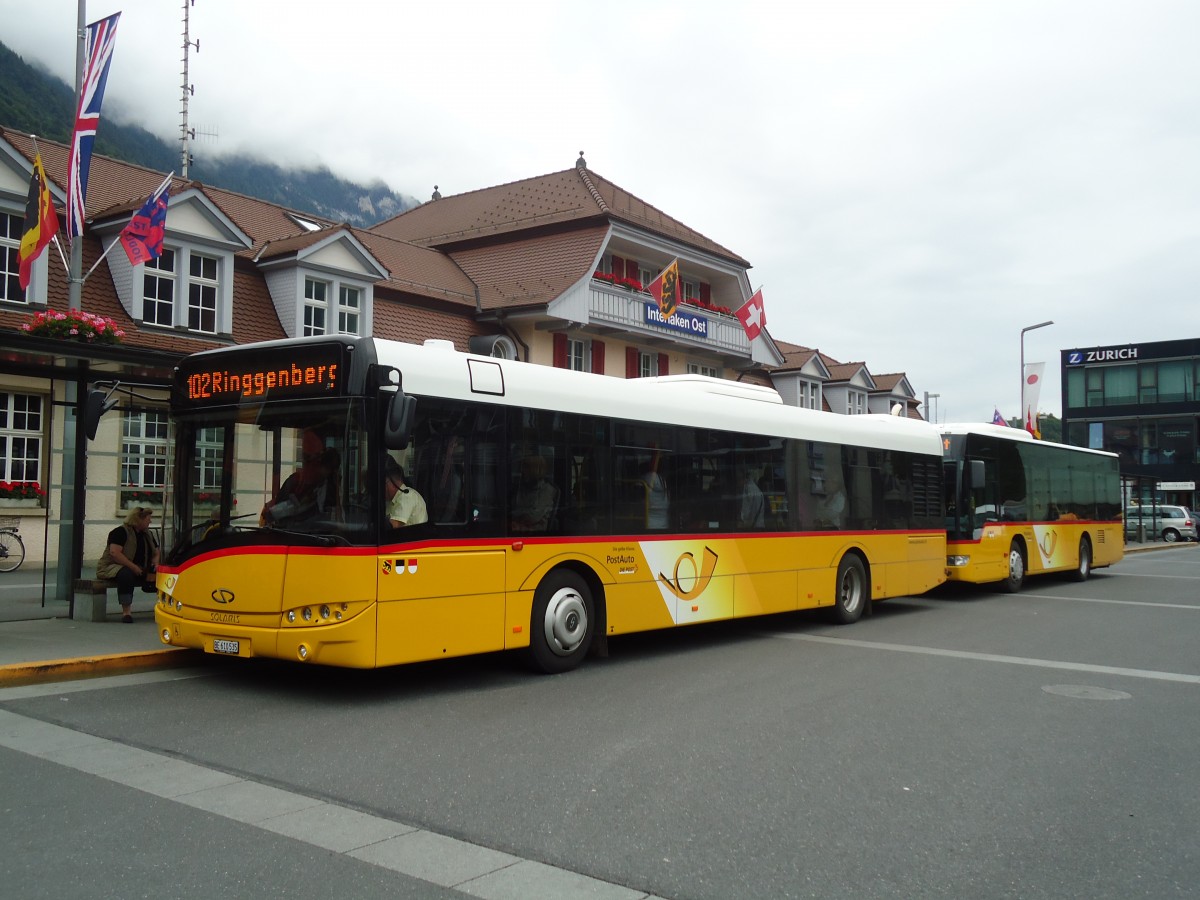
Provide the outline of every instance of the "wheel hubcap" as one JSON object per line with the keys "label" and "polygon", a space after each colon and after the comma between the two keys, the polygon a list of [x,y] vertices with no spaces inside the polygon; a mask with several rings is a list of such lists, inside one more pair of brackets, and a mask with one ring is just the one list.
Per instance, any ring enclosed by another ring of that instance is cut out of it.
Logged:
{"label": "wheel hubcap", "polygon": [[1010,576],[1015,582],[1023,577],[1023,559],[1018,551],[1014,550],[1010,552]]}
{"label": "wheel hubcap", "polygon": [[557,655],[566,656],[578,649],[586,636],[588,624],[586,607],[582,598],[575,590],[564,588],[556,592],[547,605],[544,621],[544,632],[547,646]]}
{"label": "wheel hubcap", "polygon": [[857,570],[850,569],[844,574],[841,584],[840,598],[842,607],[847,613],[853,613],[858,607],[862,599],[862,585]]}

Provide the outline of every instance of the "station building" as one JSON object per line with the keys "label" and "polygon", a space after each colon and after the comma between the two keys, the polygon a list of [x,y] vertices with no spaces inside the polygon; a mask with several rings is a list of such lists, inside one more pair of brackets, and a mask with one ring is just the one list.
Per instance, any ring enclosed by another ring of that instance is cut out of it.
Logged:
{"label": "station building", "polygon": [[[0,482],[37,482],[45,493],[19,500],[0,488],[0,516],[19,516],[31,561],[50,559],[70,578],[98,556],[106,535],[134,504],[165,510],[170,491],[170,430],[166,402],[173,366],[188,353],[231,344],[333,333],[361,334],[419,343],[431,338],[453,341],[456,349],[627,378],[694,373],[776,387],[788,403],[847,415],[894,411],[920,418],[916,394],[904,373],[873,375],[864,362],[842,363],[815,349],[776,341],[767,330],[752,342],[733,312],[751,296],[748,260],[592,171],[582,156],[562,171],[447,197],[435,190],[431,200],[368,229],[358,228],[182,178],[171,181],[163,256],[134,266],[119,245],[119,234],[163,180],[163,173],[99,155],[92,159],[82,240],[84,281],[77,294],[80,309],[110,321],[125,333],[119,343],[100,344],[26,331],[35,314],[68,309],[73,294],[54,246],[36,259],[28,291],[18,287],[17,254],[35,151],[28,135],[0,129]],[[645,286],[674,259],[679,261],[684,301],[678,317],[664,322]],[[120,381],[118,410],[105,416],[93,440],[82,433],[79,411],[90,386]],[[66,195],[68,145],[40,139],[38,146],[60,216]],[[794,303],[794,298],[770,297],[769,304]]]}
{"label": "station building", "polygon": [[1197,508],[1196,484],[1200,481],[1200,444],[1197,433],[1200,422],[1200,338],[1079,348],[1060,351],[1064,443],[1110,451],[1119,455],[1121,472],[1126,484],[1127,501],[1147,504],[1153,501]]}

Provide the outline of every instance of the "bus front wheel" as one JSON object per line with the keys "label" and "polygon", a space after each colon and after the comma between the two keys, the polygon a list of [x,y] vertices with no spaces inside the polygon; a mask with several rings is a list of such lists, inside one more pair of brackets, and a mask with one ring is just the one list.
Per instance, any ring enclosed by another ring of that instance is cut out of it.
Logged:
{"label": "bus front wheel", "polygon": [[834,621],[839,624],[849,624],[859,620],[868,601],[866,572],[862,560],[854,554],[847,554],[840,562],[837,574],[835,602],[831,612]]}
{"label": "bus front wheel", "polygon": [[577,666],[586,655],[592,642],[595,617],[591,592],[583,578],[575,572],[561,570],[552,573],[543,580],[535,593],[531,617],[529,661],[536,670],[550,674],[565,672]]}
{"label": "bus front wheel", "polygon": [[1008,554],[1009,572],[1008,576],[1002,583],[1005,590],[1010,593],[1017,593],[1021,591],[1025,578],[1026,571],[1024,555],[1018,542],[1013,541]]}

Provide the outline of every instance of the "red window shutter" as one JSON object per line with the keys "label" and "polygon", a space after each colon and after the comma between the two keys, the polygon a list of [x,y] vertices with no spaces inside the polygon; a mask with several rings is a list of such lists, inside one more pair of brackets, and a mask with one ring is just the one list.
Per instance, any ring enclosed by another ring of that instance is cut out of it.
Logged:
{"label": "red window shutter", "polygon": [[613,255],[611,259],[611,267],[612,274],[618,277],[623,277],[625,270],[625,262],[623,258]]}
{"label": "red window shutter", "polygon": [[711,302],[711,286],[707,283],[701,282],[699,287],[700,293],[700,298],[701,302],[707,304]]}
{"label": "red window shutter", "polygon": [[604,374],[605,368],[605,346],[603,342],[598,340],[591,341],[591,354],[592,372],[598,374]]}
{"label": "red window shutter", "polygon": [[634,260],[626,260],[626,277],[637,280],[639,276],[640,271],[638,262]]}
{"label": "red window shutter", "polygon": [[560,368],[568,368],[568,338],[566,334],[561,332],[553,334],[553,366]]}
{"label": "red window shutter", "polygon": [[658,375],[663,376],[669,374],[669,355],[666,353],[660,353],[658,356]]}
{"label": "red window shutter", "polygon": [[639,377],[639,351],[634,347],[628,347],[626,351],[626,378],[630,379]]}

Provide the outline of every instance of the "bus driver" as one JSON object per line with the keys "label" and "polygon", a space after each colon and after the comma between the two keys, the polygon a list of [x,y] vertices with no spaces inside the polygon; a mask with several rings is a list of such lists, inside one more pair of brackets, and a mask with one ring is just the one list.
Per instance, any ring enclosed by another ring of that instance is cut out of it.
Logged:
{"label": "bus driver", "polygon": [[385,466],[385,492],[388,508],[388,517],[392,527],[396,528],[425,523],[428,519],[427,507],[424,499],[416,490],[406,485],[404,470],[393,457],[387,456]]}

